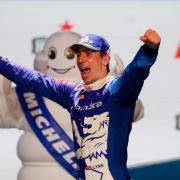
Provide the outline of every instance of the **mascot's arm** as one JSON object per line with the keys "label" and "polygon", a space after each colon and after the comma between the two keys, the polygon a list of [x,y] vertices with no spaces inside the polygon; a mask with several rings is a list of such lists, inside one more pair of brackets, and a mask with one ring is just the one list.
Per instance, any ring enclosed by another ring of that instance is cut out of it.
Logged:
{"label": "mascot's arm", "polygon": [[135,122],[143,118],[144,116],[144,107],[142,102],[139,98],[137,101],[136,99],[136,103],[134,115],[133,122]]}
{"label": "mascot's arm", "polygon": [[[1,101],[0,109],[0,128],[20,128],[20,117],[22,117],[22,111],[17,111],[17,108],[21,107],[17,100],[17,97],[15,92],[15,88],[12,88],[11,85],[11,81],[10,81],[2,76],[0,74],[0,103]],[[15,114],[16,111],[16,116]]]}

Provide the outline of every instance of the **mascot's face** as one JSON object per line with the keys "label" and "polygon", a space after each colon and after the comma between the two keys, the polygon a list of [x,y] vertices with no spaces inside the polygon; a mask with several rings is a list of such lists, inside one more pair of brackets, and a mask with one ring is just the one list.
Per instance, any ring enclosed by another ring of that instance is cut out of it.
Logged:
{"label": "mascot's face", "polygon": [[[76,56],[72,53],[68,51],[68,47],[75,43],[79,42],[81,36],[77,33],[71,31],[65,30],[54,33],[49,37],[47,39],[45,43],[44,47],[42,51],[36,55],[34,63],[34,68],[39,71],[55,78],[68,80],[71,81],[76,81],[76,82],[81,80],[80,74],[76,64]],[[113,59],[112,57],[110,63],[111,74],[115,76],[121,74],[123,70],[123,63],[121,59],[118,55],[115,55]]]}
{"label": "mascot's face", "polygon": [[36,56],[35,61],[35,69],[39,70],[44,73],[55,78],[66,79],[66,80],[75,81],[79,81],[80,79],[80,74],[76,64],[76,56],[72,54],[68,51],[68,47],[72,45],[73,44],[78,42],[81,36],[79,34],[69,31],[60,31],[53,34],[47,39],[43,50]]}

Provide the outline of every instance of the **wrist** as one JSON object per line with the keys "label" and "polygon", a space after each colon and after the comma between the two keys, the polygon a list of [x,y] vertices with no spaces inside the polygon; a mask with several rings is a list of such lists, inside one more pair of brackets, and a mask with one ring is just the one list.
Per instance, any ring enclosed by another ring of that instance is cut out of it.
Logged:
{"label": "wrist", "polygon": [[158,53],[159,45],[157,48],[153,49],[149,47],[145,44],[142,46],[143,51],[147,56],[152,57],[156,56]]}

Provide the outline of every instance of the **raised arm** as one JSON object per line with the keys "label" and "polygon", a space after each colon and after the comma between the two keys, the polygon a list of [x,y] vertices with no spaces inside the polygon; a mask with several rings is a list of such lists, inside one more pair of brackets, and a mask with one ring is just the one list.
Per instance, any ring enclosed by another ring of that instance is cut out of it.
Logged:
{"label": "raised arm", "polygon": [[154,63],[157,57],[159,47],[161,39],[157,32],[153,30],[149,29],[144,33],[144,35],[140,37],[140,40],[144,42],[144,44],[137,53],[133,60],[125,69],[122,75],[122,76],[116,78],[114,82],[113,83],[112,90],[111,90],[113,94],[117,94],[119,97],[118,99],[122,102],[129,103],[134,102],[137,98],[140,92],[143,85],[144,81],[148,76],[150,71],[150,68]]}
{"label": "raised arm", "polygon": [[0,57],[0,74],[1,74],[18,85],[19,86],[26,90],[34,92],[40,95],[40,96],[44,96],[60,104],[65,108],[68,109],[69,98],[69,94],[70,94],[73,87],[73,85],[69,85],[66,83],[62,83],[65,81],[57,81],[52,78],[45,75],[37,71],[28,69],[29,68],[22,67],[16,64],[9,60],[10,59]]}

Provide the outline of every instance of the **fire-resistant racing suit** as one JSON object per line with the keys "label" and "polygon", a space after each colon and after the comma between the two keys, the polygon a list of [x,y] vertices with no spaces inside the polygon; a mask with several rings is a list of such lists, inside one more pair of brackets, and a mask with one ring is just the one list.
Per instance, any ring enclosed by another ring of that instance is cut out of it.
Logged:
{"label": "fire-resistant racing suit", "polygon": [[[0,57],[0,73],[23,88],[30,90],[48,98],[58,103],[69,111],[72,121],[75,149],[77,160],[78,175],[77,179],[98,180],[102,179],[107,180],[115,179],[116,180],[126,180],[130,179],[126,165],[127,159],[127,148],[129,135],[131,128],[132,119],[135,107],[135,103],[143,85],[144,80],[147,78],[150,68],[156,60],[157,54],[157,50],[151,50],[144,44],[140,49],[131,63],[127,66],[122,75],[115,78],[112,78],[109,74],[103,79],[97,81],[92,84],[86,85],[82,82],[74,84],[64,81],[57,81],[40,73],[17,65],[5,58]],[[64,143],[64,148],[67,148]]]}

